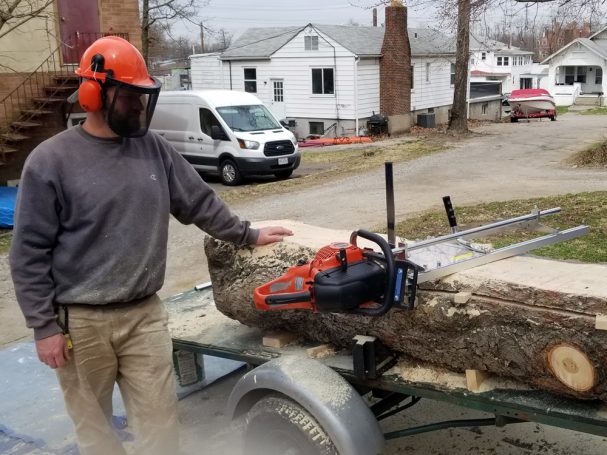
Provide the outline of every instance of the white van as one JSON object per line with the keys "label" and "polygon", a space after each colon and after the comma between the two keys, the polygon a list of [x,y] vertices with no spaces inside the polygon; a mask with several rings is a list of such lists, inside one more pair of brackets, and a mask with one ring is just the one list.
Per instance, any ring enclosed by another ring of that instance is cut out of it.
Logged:
{"label": "white van", "polygon": [[166,138],[198,171],[218,173],[224,185],[238,185],[246,175],[264,175],[272,174],[279,178],[288,178],[299,165],[300,157],[297,141],[293,134],[282,126],[257,97],[249,93],[225,90],[207,90],[203,91],[161,91],[151,123],[150,128]]}

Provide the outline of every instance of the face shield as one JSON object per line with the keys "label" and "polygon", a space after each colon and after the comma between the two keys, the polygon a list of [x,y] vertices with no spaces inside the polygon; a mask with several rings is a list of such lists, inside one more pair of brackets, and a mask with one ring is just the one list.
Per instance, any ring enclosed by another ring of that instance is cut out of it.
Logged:
{"label": "face shield", "polygon": [[106,99],[105,112],[107,124],[113,132],[122,137],[140,137],[146,134],[153,115],[157,100],[159,95],[161,84],[157,79],[153,78],[154,85],[149,87],[138,86],[124,83],[108,78],[105,83],[106,89]]}

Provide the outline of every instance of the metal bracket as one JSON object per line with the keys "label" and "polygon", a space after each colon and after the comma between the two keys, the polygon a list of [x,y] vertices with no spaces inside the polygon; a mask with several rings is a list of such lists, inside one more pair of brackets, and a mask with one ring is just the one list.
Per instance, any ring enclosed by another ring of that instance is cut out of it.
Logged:
{"label": "metal bracket", "polygon": [[358,335],[353,338],[354,343],[352,348],[353,362],[353,371],[355,376],[361,380],[376,379],[396,363],[396,356],[383,346],[377,337]]}

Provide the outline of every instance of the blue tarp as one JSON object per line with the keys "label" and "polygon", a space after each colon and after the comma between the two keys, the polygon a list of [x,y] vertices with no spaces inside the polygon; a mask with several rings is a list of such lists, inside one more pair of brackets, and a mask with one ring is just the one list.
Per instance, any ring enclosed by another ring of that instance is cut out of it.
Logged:
{"label": "blue tarp", "polygon": [[9,228],[13,228],[14,220],[14,214],[16,202],[17,192],[17,187],[0,187],[0,227],[5,229]]}

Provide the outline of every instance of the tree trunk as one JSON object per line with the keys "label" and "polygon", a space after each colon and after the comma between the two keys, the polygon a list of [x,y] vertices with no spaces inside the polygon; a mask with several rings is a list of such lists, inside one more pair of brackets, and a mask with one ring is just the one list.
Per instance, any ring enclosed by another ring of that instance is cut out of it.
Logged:
{"label": "tree trunk", "polygon": [[149,0],[142,0],[142,18],[141,29],[142,51],[142,55],[147,66],[148,65],[149,45],[149,30],[150,26],[149,7]]}
{"label": "tree trunk", "polygon": [[448,128],[449,131],[464,132],[468,131],[467,121],[468,113],[467,101],[468,85],[469,39],[470,41],[470,0],[458,0],[457,48],[453,105],[451,111]]}
{"label": "tree trunk", "polygon": [[412,311],[393,309],[383,316],[371,317],[350,314],[316,313],[305,310],[263,312],[255,309],[252,297],[254,288],[280,276],[300,259],[310,259],[320,247],[333,241],[342,241],[349,238],[349,233],[296,224],[289,226],[298,234],[286,242],[258,248],[241,248],[209,238],[205,242],[216,307],[223,313],[247,325],[272,330],[287,330],[314,341],[344,346],[356,335],[378,336],[389,348],[426,362],[460,372],[471,368],[514,378],[543,389],[580,398],[607,400],[607,330],[595,329],[596,314],[607,314],[607,286],[603,284],[607,269],[604,265],[573,264],[525,257],[512,258],[452,275],[434,283],[424,283],[418,294],[418,306]]}

